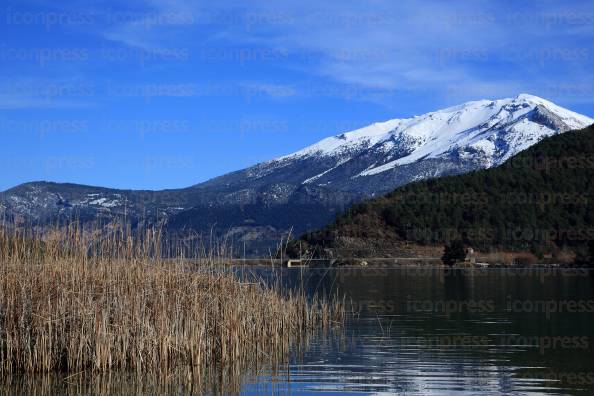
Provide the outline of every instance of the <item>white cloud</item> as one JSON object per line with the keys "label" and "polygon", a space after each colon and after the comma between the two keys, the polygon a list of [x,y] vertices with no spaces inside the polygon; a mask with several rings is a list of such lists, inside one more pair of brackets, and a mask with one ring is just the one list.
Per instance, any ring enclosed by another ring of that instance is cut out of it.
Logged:
{"label": "white cloud", "polygon": [[[460,2],[456,3],[428,0],[421,2],[376,0],[369,2],[304,0],[299,2],[254,0],[247,3],[225,0],[203,4],[187,0],[145,0],[143,12],[138,12],[137,17],[120,24],[110,24],[100,31],[103,37],[129,46],[143,48],[190,48],[198,51],[201,47],[260,47],[283,51],[288,54],[288,61],[278,66],[323,79],[331,83],[375,89],[410,91],[432,90],[444,97],[452,97],[452,87],[458,86],[457,96],[470,95],[462,99],[472,99],[476,93],[486,97],[497,97],[503,92],[509,95],[539,87],[553,78],[556,84],[576,83],[584,85],[593,81],[588,70],[594,56],[593,39],[594,23],[577,23],[576,15],[583,15],[591,8],[574,2],[564,4],[549,2],[533,5],[492,2]],[[574,61],[556,55],[552,58],[542,55],[539,50],[562,52],[573,47],[587,52],[587,59]],[[295,92],[275,90],[272,83],[259,82],[270,96],[293,96]],[[590,14],[594,22],[594,10]]]}

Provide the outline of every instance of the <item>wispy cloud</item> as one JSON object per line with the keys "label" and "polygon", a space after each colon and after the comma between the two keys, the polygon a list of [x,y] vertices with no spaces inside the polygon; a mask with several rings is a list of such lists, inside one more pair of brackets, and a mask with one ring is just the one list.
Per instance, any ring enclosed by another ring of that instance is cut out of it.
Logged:
{"label": "wispy cloud", "polygon": [[[288,59],[280,67],[335,84],[390,91],[431,91],[451,99],[452,93],[493,97],[542,88],[543,84],[578,85],[584,90],[594,82],[590,71],[594,61],[594,9],[582,2],[523,4],[514,1],[445,3],[437,0],[427,0],[422,2],[376,0],[371,3],[332,0],[323,2],[308,0],[298,2],[253,0],[249,4],[228,0],[222,0],[205,5],[188,0],[146,0],[132,3],[131,9],[114,11],[98,25],[97,34],[110,41],[135,48],[152,49],[179,47],[192,49],[194,55],[206,46],[224,48],[244,48],[263,47],[286,53]],[[301,92],[296,83],[291,81],[292,89],[279,89],[279,83],[272,81],[259,81],[260,92],[271,97],[291,97]]]}
{"label": "wispy cloud", "polygon": [[[584,65],[584,59],[571,59],[571,51],[586,53],[590,62],[592,54],[593,24],[581,23],[571,13],[585,12],[588,8],[578,5],[569,11],[567,6],[546,2],[537,7],[506,3],[467,2],[454,4],[428,0],[420,6],[415,2],[374,1],[373,5],[344,1],[317,2],[306,0],[298,3],[253,1],[248,6],[224,0],[204,7],[180,0],[163,3],[147,2],[147,6],[159,14],[176,13],[187,16],[191,24],[154,26],[147,33],[143,19],[112,29],[106,36],[131,45],[143,46],[206,42],[224,46],[264,46],[287,52],[291,60],[286,67],[342,84],[384,89],[415,90],[432,88],[446,96],[452,96],[452,85],[466,86],[459,93],[511,94],[537,85],[542,81],[529,81],[550,74],[550,68],[556,68],[561,72],[556,76],[559,84],[576,81],[576,75],[582,75],[581,85],[589,83],[589,76],[578,72]],[[538,76],[532,71],[540,67]],[[516,71],[506,75],[506,69]]]}
{"label": "wispy cloud", "polygon": [[[113,12],[109,14],[109,18],[103,20],[106,25],[100,32],[106,39],[133,47],[148,49],[156,49],[183,41],[184,29],[195,25],[201,14],[195,4],[181,0],[168,0],[162,1],[146,0],[140,9]],[[187,45],[186,41],[183,45]]]}

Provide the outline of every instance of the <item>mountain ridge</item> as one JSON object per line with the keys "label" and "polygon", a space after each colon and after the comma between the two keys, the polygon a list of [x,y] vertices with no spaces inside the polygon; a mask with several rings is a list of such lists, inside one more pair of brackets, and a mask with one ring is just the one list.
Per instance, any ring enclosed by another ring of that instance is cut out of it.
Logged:
{"label": "mountain ridge", "polygon": [[[186,188],[162,190],[124,190],[64,183],[26,183],[0,193],[0,209],[22,222],[42,226],[52,222],[78,219],[86,223],[115,221],[117,217],[126,216],[133,225],[158,224],[175,233],[190,231],[209,232],[216,224],[219,235],[232,235],[242,242],[258,240],[260,232],[265,242],[256,244],[263,246],[274,246],[291,228],[296,233],[323,226],[339,212],[356,202],[386,193],[400,186],[419,180],[469,172],[499,165],[511,156],[548,136],[587,126],[594,120],[558,106],[544,99],[522,93],[514,98],[474,101],[413,117],[386,121],[329,137],[296,152],[229,173]],[[213,220],[209,228],[204,219]],[[299,217],[299,209],[305,214]]]}

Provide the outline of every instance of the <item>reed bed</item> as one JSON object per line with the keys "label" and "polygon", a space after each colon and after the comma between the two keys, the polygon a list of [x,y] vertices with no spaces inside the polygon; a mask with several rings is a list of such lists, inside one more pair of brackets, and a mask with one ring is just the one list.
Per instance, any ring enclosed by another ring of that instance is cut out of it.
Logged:
{"label": "reed bed", "polygon": [[327,329],[343,320],[345,312],[340,302],[307,297],[303,291],[291,292],[254,280],[248,281],[206,259],[199,265],[180,258],[164,259],[158,254],[162,246],[159,231],[149,230],[140,237],[115,232],[99,239],[93,234],[87,235],[74,227],[46,234],[42,237],[0,229],[0,376],[5,377],[25,373],[106,373],[118,370],[167,374],[182,367],[191,370],[193,374],[238,372],[264,364],[273,364],[283,361],[292,345],[318,329]]}

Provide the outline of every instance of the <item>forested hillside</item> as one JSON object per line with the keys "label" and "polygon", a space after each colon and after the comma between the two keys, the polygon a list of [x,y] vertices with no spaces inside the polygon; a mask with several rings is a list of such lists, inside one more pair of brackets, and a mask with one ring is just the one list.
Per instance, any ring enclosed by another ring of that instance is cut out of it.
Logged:
{"label": "forested hillside", "polygon": [[499,167],[458,176],[422,181],[397,189],[385,196],[356,205],[338,217],[324,229],[304,235],[288,249],[294,254],[299,248],[320,251],[326,248],[350,249],[363,254],[367,248],[377,251],[398,249],[409,244],[423,245],[442,244],[458,239],[480,250],[487,251],[496,249],[529,250],[538,255],[562,248],[578,251],[585,250],[589,241],[594,240],[594,126],[548,138],[515,156]]}

